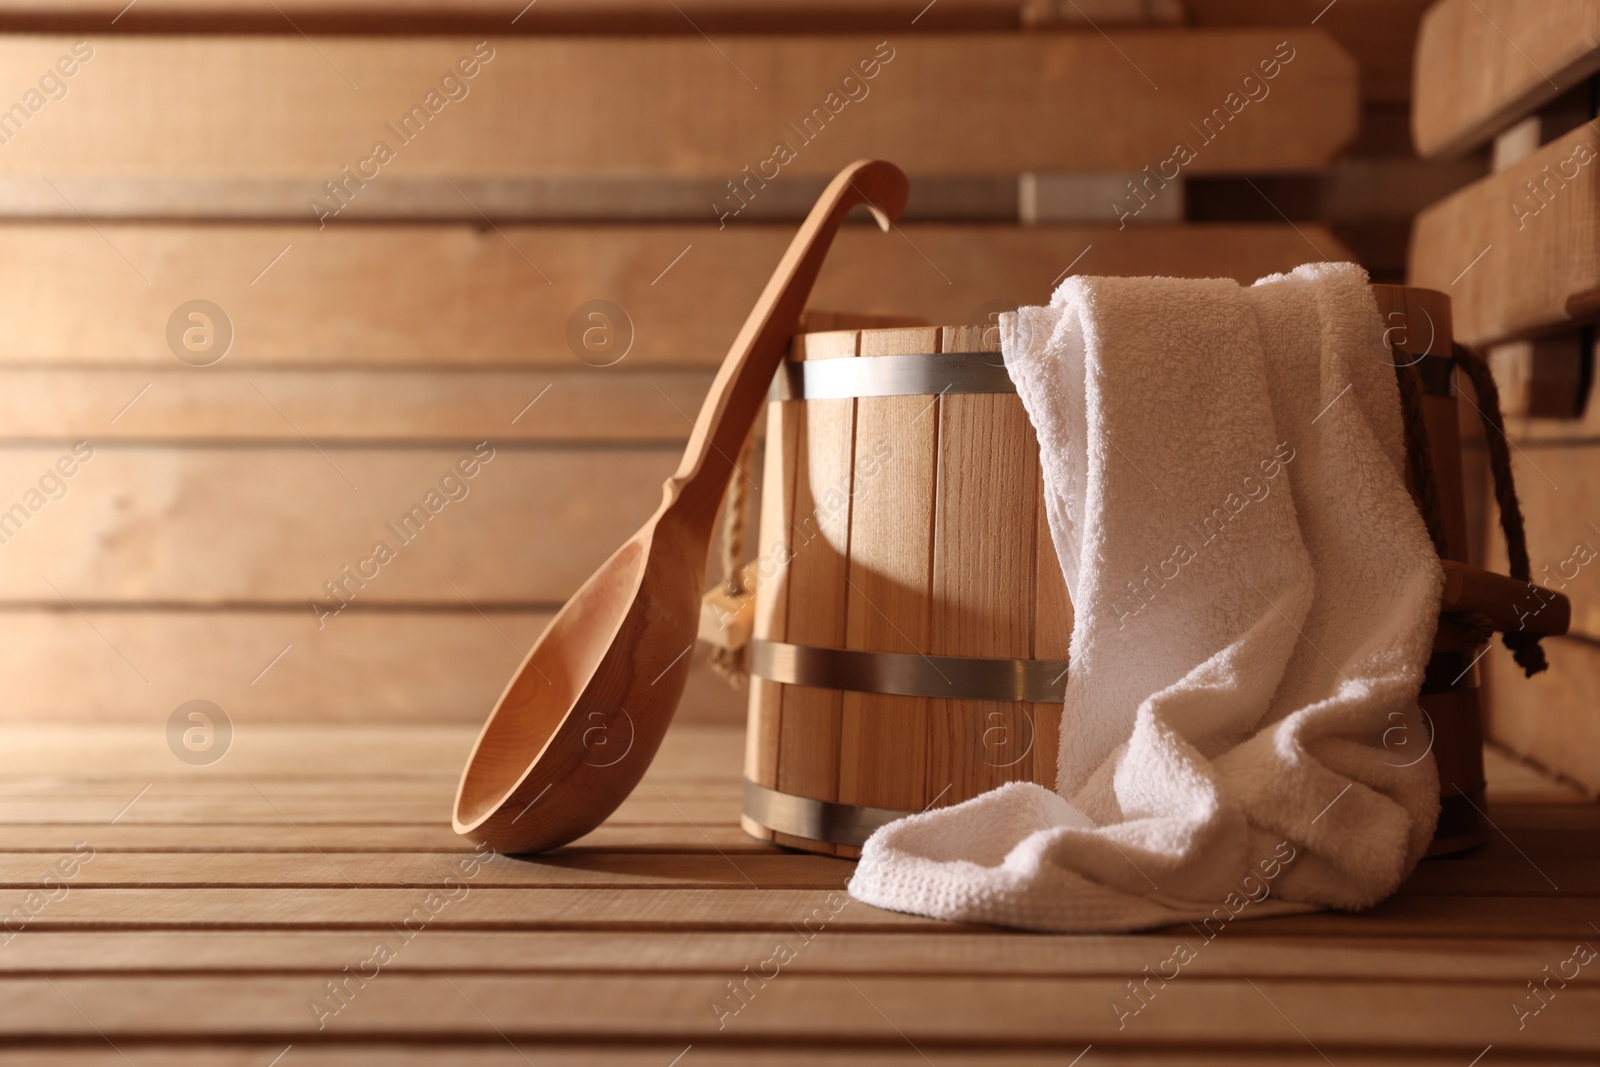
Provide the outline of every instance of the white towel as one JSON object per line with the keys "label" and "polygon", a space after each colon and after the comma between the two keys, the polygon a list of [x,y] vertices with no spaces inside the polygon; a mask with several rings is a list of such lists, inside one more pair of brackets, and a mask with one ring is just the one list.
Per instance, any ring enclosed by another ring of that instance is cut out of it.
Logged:
{"label": "white towel", "polygon": [[1404,442],[1396,381],[1366,274],[1353,264],[1311,265],[1243,287],[1229,280],[1071,278],[1046,306],[1003,317],[1004,356],[1039,438],[1050,526],[1075,610],[1056,791],[1016,782],[963,803],[887,824],[867,841],[849,892],[870,905],[928,916],[1053,931],[1132,930],[1183,921],[1219,922],[1321,908],[1361,909],[1392,893],[1426,850],[1438,813],[1438,779],[1416,699],[1437,621],[1443,572],[1404,481]]}

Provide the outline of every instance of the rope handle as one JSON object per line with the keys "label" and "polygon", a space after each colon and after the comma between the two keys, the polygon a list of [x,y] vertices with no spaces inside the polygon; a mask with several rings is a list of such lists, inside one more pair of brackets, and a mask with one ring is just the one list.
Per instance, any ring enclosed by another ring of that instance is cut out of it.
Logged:
{"label": "rope handle", "polygon": [[[1453,343],[1452,358],[1468,377],[1479,402],[1476,406],[1483,423],[1501,530],[1506,543],[1510,576],[1527,584],[1532,585],[1531,564],[1527,547],[1524,518],[1515,487],[1510,452],[1510,442],[1505,430],[1498,387],[1487,361],[1481,354],[1459,343]],[[1506,631],[1502,640],[1528,678],[1545,670],[1548,664],[1537,633]]]}
{"label": "rope handle", "polygon": [[[736,600],[747,598],[751,590],[744,559],[750,495],[747,472],[753,455],[755,434],[754,428],[742,445],[731,481],[723,502],[720,560],[722,575],[719,591]],[[736,688],[748,673],[746,648],[741,644],[736,646],[713,645],[707,659],[713,669]]]}
{"label": "rope handle", "polygon": [[[1478,398],[1477,409],[1483,421],[1500,525],[1507,544],[1510,577],[1531,585],[1531,566],[1527,549],[1524,519],[1516,491],[1497,384],[1484,357],[1464,345],[1454,342],[1450,360],[1467,375]],[[1397,352],[1394,363],[1400,394],[1405,433],[1420,510],[1436,551],[1444,558],[1443,511],[1422,410],[1423,387],[1417,369]],[[1507,630],[1501,638],[1528,678],[1549,667],[1537,634]],[[1490,639],[1494,630],[1493,622],[1481,615],[1448,613],[1450,620],[1476,644]]]}

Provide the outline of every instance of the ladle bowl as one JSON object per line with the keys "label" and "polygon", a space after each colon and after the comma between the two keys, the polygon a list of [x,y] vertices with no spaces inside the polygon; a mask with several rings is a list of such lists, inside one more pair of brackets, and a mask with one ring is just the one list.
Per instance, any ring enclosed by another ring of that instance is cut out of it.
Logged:
{"label": "ladle bowl", "polygon": [[683,462],[665,484],[662,503],[650,520],[587,580],[549,624],[499,699],[471,752],[458,787],[452,820],[455,830],[504,853],[538,852],[564,845],[597,827],[635,789],[656,753],[683,692],[697,628],[706,561],[719,506],[731,476],[748,477],[733,461],[751,429],[837,228],[853,205],[865,203],[885,231],[904,209],[909,185],[900,169],[881,161],[859,161],[836,175],[803,223],[725,358],[700,411]]}

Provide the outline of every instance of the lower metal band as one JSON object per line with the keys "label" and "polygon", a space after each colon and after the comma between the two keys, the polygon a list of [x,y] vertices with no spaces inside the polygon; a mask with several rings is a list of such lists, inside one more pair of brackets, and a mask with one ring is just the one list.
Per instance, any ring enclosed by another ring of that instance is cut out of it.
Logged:
{"label": "lower metal band", "polygon": [[924,353],[783,362],[774,383],[771,399],[783,401],[914,395],[1016,393],[1000,352],[967,352],[963,353]]}
{"label": "lower metal band", "polygon": [[870,693],[963,700],[1057,703],[1064,699],[1068,665],[1065,661],[974,658],[833,649],[754,639],[750,643],[750,674],[782,684]]}
{"label": "lower metal band", "polygon": [[806,839],[859,847],[880,827],[897,819],[915,813],[911,811],[852,805],[783,793],[744,779],[743,814],[766,829]]}

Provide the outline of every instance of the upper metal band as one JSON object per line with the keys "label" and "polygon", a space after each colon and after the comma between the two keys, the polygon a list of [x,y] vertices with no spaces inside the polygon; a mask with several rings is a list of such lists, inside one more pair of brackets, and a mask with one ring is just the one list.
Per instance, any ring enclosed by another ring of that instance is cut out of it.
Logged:
{"label": "upper metal band", "polygon": [[784,684],[871,693],[947,699],[1052,703],[1064,700],[1067,669],[1066,661],[975,658],[831,649],[754,639],[750,643],[750,672],[755,676]]}
{"label": "upper metal band", "polygon": [[925,353],[814,360],[786,361],[780,366],[771,400],[830,399],[914,395],[1016,393],[1000,352],[962,352],[958,353]]}
{"label": "upper metal band", "polygon": [[783,793],[763,786],[746,778],[744,782],[742,813],[767,829],[806,839],[860,847],[879,827],[915,812],[909,811],[845,804]]}

